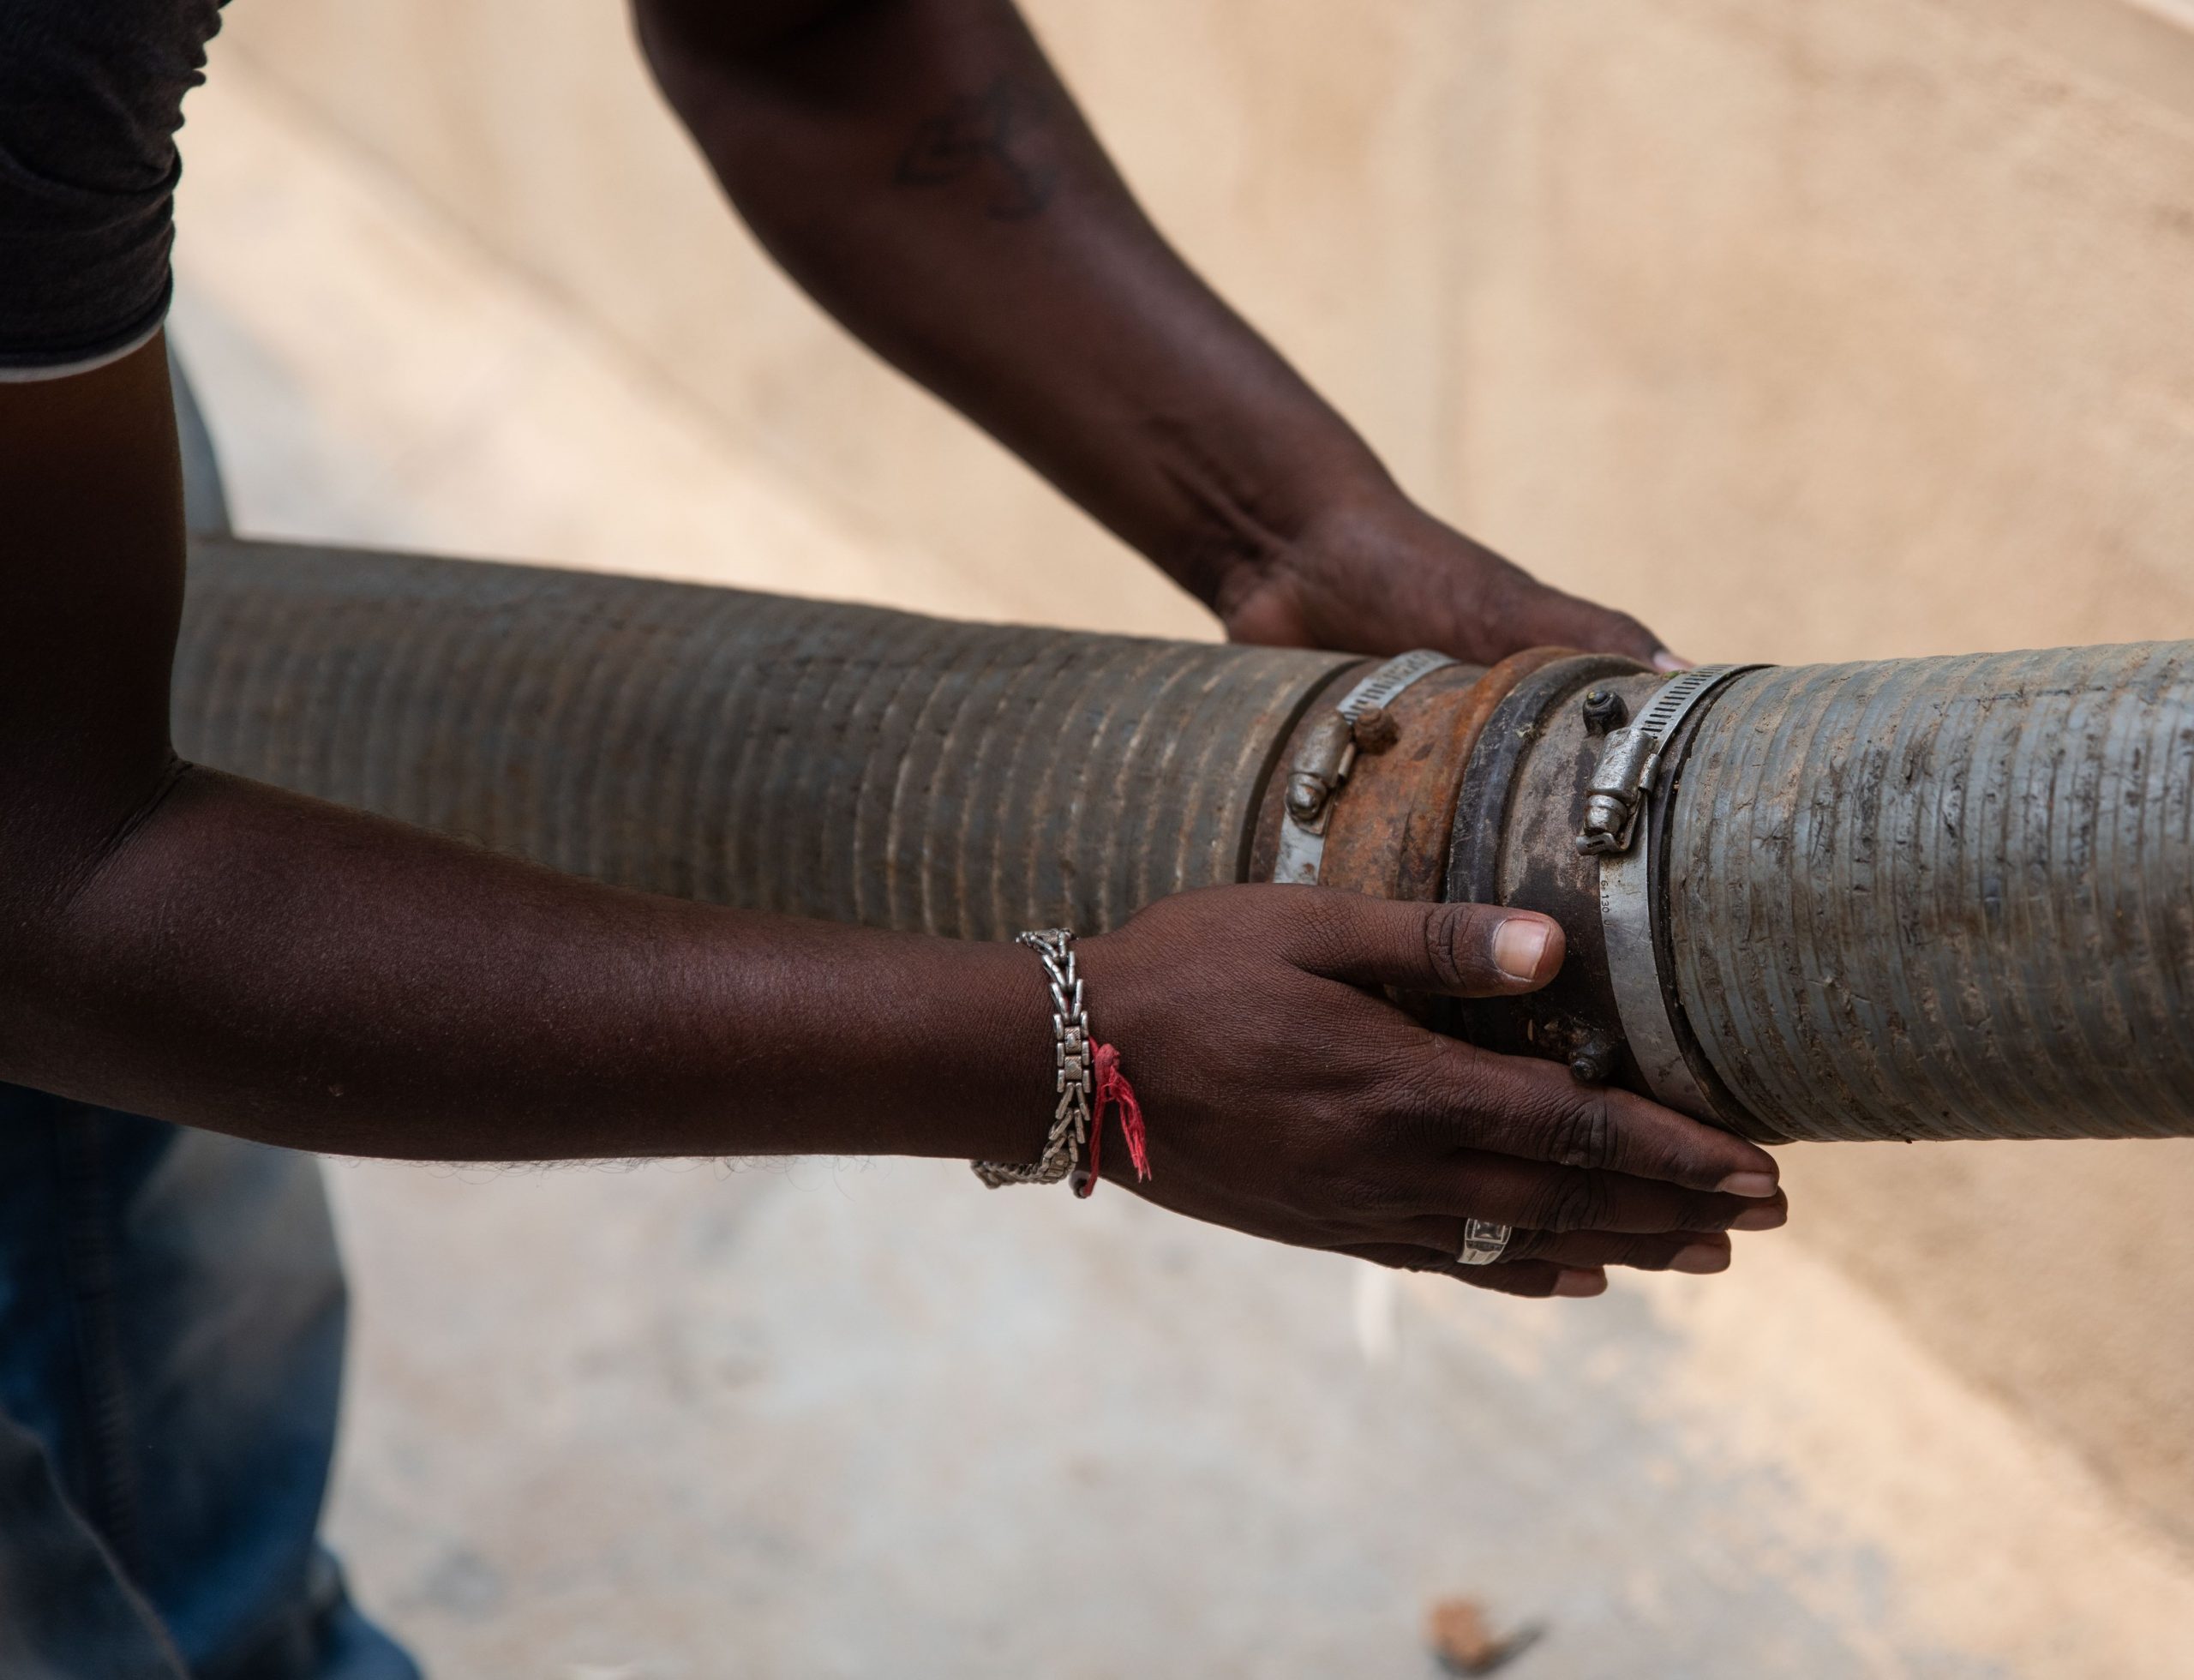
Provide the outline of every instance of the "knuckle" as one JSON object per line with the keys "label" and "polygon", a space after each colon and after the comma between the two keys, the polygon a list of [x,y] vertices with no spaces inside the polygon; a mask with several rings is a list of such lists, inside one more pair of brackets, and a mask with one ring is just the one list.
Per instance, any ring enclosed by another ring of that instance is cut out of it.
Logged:
{"label": "knuckle", "polygon": [[1474,964],[1466,958],[1472,921],[1473,907],[1459,904],[1442,904],[1424,917],[1422,927],[1427,967],[1442,986],[1452,988],[1466,984]]}
{"label": "knuckle", "polygon": [[1609,1218],[1611,1199],[1604,1179],[1591,1172],[1570,1172],[1562,1174],[1544,1195],[1544,1217],[1534,1222],[1549,1232],[1566,1233],[1604,1228]]}
{"label": "knuckle", "polygon": [[1750,1209],[1747,1204],[1736,1199],[1699,1192],[1687,1197],[1681,1211],[1682,1221],[1687,1229],[1705,1232],[1728,1232],[1735,1220]]}
{"label": "knuckle", "polygon": [[1604,1089],[1580,1090],[1556,1121],[1551,1159],[1565,1167],[1591,1170],[1604,1170],[1614,1165],[1616,1148],[1614,1116]]}
{"label": "knuckle", "polygon": [[1540,1258],[1545,1256],[1553,1245],[1552,1234],[1545,1230],[1530,1227],[1514,1228],[1502,1256],[1502,1263],[1514,1263]]}
{"label": "knuckle", "polygon": [[1687,1239],[1640,1236],[1632,1238],[1624,1243],[1611,1263],[1637,1269],[1667,1270]]}
{"label": "knuckle", "polygon": [[1442,1077],[1447,1110],[1458,1123],[1462,1143],[1485,1148],[1515,1139],[1523,1129],[1515,1093],[1502,1061],[1481,1049],[1448,1040],[1438,1040],[1442,1048]]}
{"label": "knuckle", "polygon": [[[1448,1041],[1428,1035],[1399,1051],[1380,1076],[1378,1107],[1385,1120],[1382,1131],[1402,1154],[1414,1157],[1427,1152],[1442,1152],[1454,1147],[1454,1120],[1459,1099],[1457,1067]],[[1461,1099],[1467,1108],[1467,1092]]]}
{"label": "knuckle", "polygon": [[1390,1177],[1364,1170],[1362,1161],[1351,1161],[1318,1176],[1314,1186],[1316,1203],[1330,1215],[1348,1224],[1382,1222],[1406,1211],[1412,1198],[1403,1185]]}
{"label": "knuckle", "polygon": [[1367,1177],[1356,1180],[1347,1205],[1354,1211],[1383,1220],[1411,1212],[1418,1199],[1414,1193],[1403,1185],[1391,1179]]}

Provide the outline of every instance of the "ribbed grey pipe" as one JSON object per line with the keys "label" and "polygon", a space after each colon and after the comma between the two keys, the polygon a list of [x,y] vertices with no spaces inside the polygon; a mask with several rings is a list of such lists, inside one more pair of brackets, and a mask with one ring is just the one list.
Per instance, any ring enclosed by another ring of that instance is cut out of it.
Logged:
{"label": "ribbed grey pipe", "polygon": [[1289,728],[1346,659],[1334,656],[959,623],[854,606],[575,572],[216,540],[195,546],[175,681],[177,742],[187,758],[430,827],[600,880],[699,899],[956,936],[993,939],[1053,923],[1099,932],[1169,891],[1242,878],[1262,791]]}
{"label": "ribbed grey pipe", "polygon": [[[870,609],[596,574],[204,539],[195,549],[175,685],[177,746],[189,757],[620,885],[734,904],[972,938],[1058,923],[1098,932],[1169,891],[1245,878],[1259,810],[1294,727],[1356,662],[1340,657],[955,623]],[[2194,644],[1756,671],[1717,691],[1675,745],[1654,917],[1672,1021],[1725,1089],[1730,1125],[1764,1137],[1843,1138],[2187,1135],[2194,1120]],[[1589,753],[1568,698],[1523,730],[1569,729],[1523,759],[1489,727],[1464,778],[1509,776],[1515,902],[1547,904],[1532,848],[1552,843],[1567,868]],[[1593,972],[1598,928],[1570,915],[1580,974]]]}
{"label": "ribbed grey pipe", "polygon": [[1714,1069],[1771,1134],[1857,1138],[2184,1135],[2194,1110],[2194,644],[2166,644],[1769,670],[1733,682],[1699,726],[1680,774],[1670,826],[1668,941],[1681,1009]]}

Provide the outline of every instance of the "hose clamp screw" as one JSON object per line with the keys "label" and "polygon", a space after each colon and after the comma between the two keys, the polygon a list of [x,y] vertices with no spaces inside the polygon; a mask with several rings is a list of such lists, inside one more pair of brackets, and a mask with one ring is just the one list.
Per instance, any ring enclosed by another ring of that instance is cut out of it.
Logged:
{"label": "hose clamp screw", "polygon": [[1629,716],[1628,705],[1622,695],[1611,689],[1596,687],[1587,691],[1582,700],[1582,714],[1587,734],[1594,737],[1603,736],[1627,723]]}
{"label": "hose clamp screw", "polygon": [[1568,1063],[1569,1071],[1577,1080],[1590,1086],[1607,1083],[1615,1073],[1619,1047],[1618,1041],[1604,1032],[1594,1032],[1575,1047]]}
{"label": "hose clamp screw", "polygon": [[1397,697],[1419,680],[1457,663],[1452,657],[1429,650],[1415,650],[1385,661],[1352,687],[1336,705],[1316,715],[1302,730],[1288,771],[1283,798],[1284,813],[1272,879],[1284,884],[1317,885],[1322,868],[1326,828],[1336,802],[1359,757],[1384,751],[1399,741],[1399,725],[1388,709]]}
{"label": "hose clamp screw", "polygon": [[1383,705],[1372,705],[1354,715],[1351,721],[1351,735],[1358,751],[1366,755],[1376,755],[1385,752],[1399,742],[1400,728],[1392,713]]}
{"label": "hose clamp screw", "polygon": [[[1599,759],[1588,781],[1583,818],[1574,843],[1580,853],[1604,857],[1628,852],[1639,817],[1653,789],[1663,749],[1682,721],[1696,705],[1727,681],[1758,667],[1747,664],[1696,667],[1675,675],[1654,694],[1634,720],[1606,732]],[[1586,697],[1588,726],[1594,698],[1604,697],[1621,704],[1620,697],[1598,688]]]}
{"label": "hose clamp screw", "polygon": [[1288,813],[1300,823],[1314,823],[1323,813],[1329,795],[1328,785],[1315,774],[1298,771],[1289,777],[1285,801]]}

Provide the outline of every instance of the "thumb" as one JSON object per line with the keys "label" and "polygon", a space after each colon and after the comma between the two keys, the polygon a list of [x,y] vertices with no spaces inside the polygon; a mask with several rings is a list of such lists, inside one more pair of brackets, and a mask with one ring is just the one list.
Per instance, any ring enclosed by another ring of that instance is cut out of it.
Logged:
{"label": "thumb", "polygon": [[1469,998],[1502,996],[1536,991],[1551,981],[1562,965],[1565,945],[1562,929],[1553,919],[1533,912],[1471,903],[1427,904],[1332,892],[1316,951],[1300,967],[1335,980]]}

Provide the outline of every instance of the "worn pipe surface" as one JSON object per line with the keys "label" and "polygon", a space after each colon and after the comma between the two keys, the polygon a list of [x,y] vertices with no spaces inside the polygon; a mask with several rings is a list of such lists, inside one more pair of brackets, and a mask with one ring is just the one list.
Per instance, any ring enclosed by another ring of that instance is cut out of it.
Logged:
{"label": "worn pipe surface", "polygon": [[[950,935],[996,939],[1041,924],[1101,931],[1158,896],[1268,870],[1287,767],[1366,663],[1352,657],[952,623],[871,609],[579,573],[214,540],[196,546],[176,672],[177,742],[187,756],[629,887]],[[2194,644],[1756,671],[1719,689],[1672,740],[1653,805],[1655,978],[1711,1118],[1760,1139],[2194,1134]],[[1598,747],[1579,712],[1589,687],[1616,688],[1636,711],[1663,680],[1624,661],[1536,651],[1488,672],[1454,667],[1413,686],[1392,708],[1399,743],[1362,758],[1334,801],[1322,879],[1368,891],[1513,903],[1557,915],[1570,933],[1570,961],[1543,994],[1466,1008],[1460,1029],[1496,1048],[1550,1055],[1641,1088],[1613,999],[1596,869],[1572,844]]]}
{"label": "worn pipe surface", "polygon": [[1706,1058],[1759,1131],[1817,1138],[2150,1136],[2187,1133],[2194,1101],[2194,645],[2179,643],[1766,670],[1736,679],[1693,735],[1671,806],[1667,908],[1676,996]]}
{"label": "worn pipe surface", "polygon": [[945,621],[869,608],[588,573],[209,539],[195,546],[174,685],[177,745],[186,758],[449,833],[608,883],[717,903],[962,937],[998,939],[1037,925],[1101,930],[1170,891],[1243,879],[1257,810],[1280,742],[1345,657]]}

